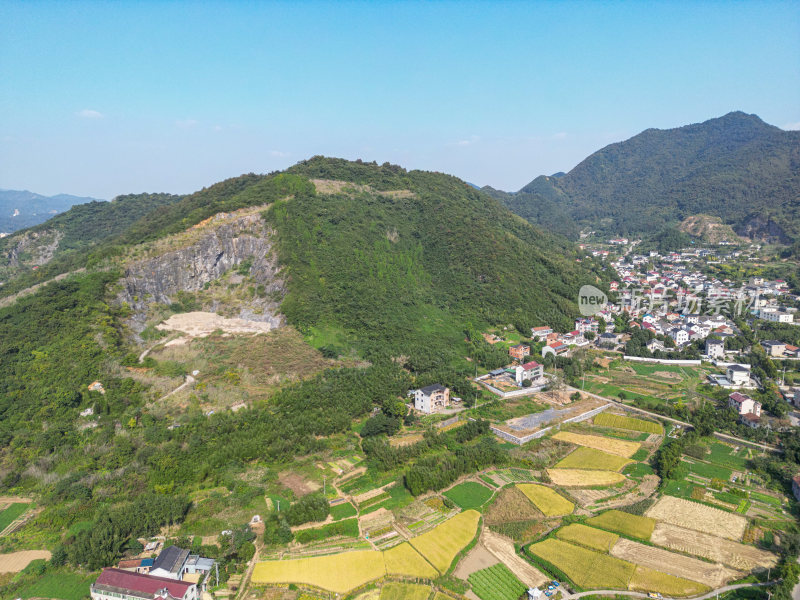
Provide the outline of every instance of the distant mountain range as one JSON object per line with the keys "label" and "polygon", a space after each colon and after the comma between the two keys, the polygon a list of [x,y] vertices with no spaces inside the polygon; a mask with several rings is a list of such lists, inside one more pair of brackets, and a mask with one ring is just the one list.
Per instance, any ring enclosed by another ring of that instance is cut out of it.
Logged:
{"label": "distant mountain range", "polygon": [[90,197],[81,197],[65,194],[60,194],[49,197],[28,191],[8,190],[0,190],[0,233],[9,233],[42,223],[59,213],[64,212],[74,205],[87,203],[100,200]]}
{"label": "distant mountain range", "polygon": [[579,229],[590,228],[609,235],[637,236],[651,234],[699,214],[719,217],[738,234],[747,238],[787,243],[800,239],[800,131],[785,131],[764,122],[756,115],[734,112],[719,118],[670,130],[648,129],[626,141],[609,145],[588,157],[568,173],[538,177],[514,194],[487,188],[482,188],[526,220],[576,239]]}

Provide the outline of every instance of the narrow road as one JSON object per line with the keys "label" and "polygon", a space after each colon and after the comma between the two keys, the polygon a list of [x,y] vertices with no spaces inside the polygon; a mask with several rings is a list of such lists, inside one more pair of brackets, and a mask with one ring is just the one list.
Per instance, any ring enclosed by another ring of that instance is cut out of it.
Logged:
{"label": "narrow road", "polygon": [[185,381],[179,386],[154,402],[159,402],[182,390],[195,383],[195,378],[190,375],[186,375]]}
{"label": "narrow road", "polygon": [[[586,596],[601,595],[626,596],[637,598],[648,598],[647,594],[639,592],[612,590],[592,590],[583,592],[571,594],[563,596],[563,600],[572,600]],[[707,600],[715,597],[720,594],[742,588],[770,586],[775,585],[776,581],[761,583],[751,583],[728,585],[699,596],[691,597],[684,600]]]}
{"label": "narrow road", "polygon": [[3,308],[12,304],[18,299],[34,293],[44,286],[48,285],[50,283],[60,281],[71,275],[85,272],[86,268],[82,268],[57,275],[50,279],[21,290],[9,296],[0,299],[0,308]]}

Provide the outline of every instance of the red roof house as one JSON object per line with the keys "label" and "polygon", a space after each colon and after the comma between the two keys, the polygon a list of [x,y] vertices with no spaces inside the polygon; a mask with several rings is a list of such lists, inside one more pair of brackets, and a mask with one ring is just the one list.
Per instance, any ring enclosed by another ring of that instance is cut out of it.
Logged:
{"label": "red roof house", "polygon": [[132,572],[114,568],[105,568],[90,589],[93,598],[101,594],[106,595],[110,592],[117,594],[125,594],[130,592],[139,597],[162,600],[189,600],[197,597],[197,585],[194,583]]}

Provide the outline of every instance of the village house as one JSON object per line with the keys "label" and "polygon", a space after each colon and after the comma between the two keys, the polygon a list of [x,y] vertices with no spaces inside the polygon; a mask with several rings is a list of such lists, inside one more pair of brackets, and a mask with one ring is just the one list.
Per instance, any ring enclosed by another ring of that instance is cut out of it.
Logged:
{"label": "village house", "polygon": [[129,571],[137,573],[148,574],[153,566],[154,560],[153,558],[138,558],[140,559],[121,560],[118,565],[118,568],[122,570]]}
{"label": "village house", "polygon": [[549,334],[553,333],[552,328],[547,326],[541,326],[539,327],[535,327],[531,328],[531,337],[540,340],[546,339]]}
{"label": "village house", "polygon": [[516,383],[521,386],[524,380],[536,381],[543,378],[544,372],[543,366],[535,361],[532,361],[516,367]]}
{"label": "village house", "polygon": [[729,406],[735,409],[739,415],[743,415],[752,414],[759,418],[761,411],[761,403],[744,394],[737,392],[735,392],[729,395]]}
{"label": "village house", "polygon": [[655,339],[650,340],[646,345],[647,349],[651,352],[660,351],[665,351],[665,347],[662,341]]}
{"label": "village house", "polygon": [[724,341],[719,339],[713,338],[709,338],[706,340],[705,351],[706,355],[711,359],[722,358],[725,352],[724,345]]}
{"label": "village house", "polygon": [[542,358],[546,357],[548,354],[552,354],[555,357],[567,353],[569,350],[569,346],[560,342],[555,341],[549,343],[542,348]]}
{"label": "village house", "polygon": [[750,370],[742,365],[735,364],[733,365],[729,365],[726,369],[726,378],[731,385],[738,386],[745,386],[749,384],[750,380]]}
{"label": "village house", "polygon": [[752,413],[748,413],[746,414],[740,415],[740,423],[754,429],[759,427],[761,420],[759,416]]}
{"label": "village house", "polygon": [[414,390],[414,405],[415,409],[428,414],[438,412],[446,408],[450,405],[450,390],[440,384],[435,384],[420,389]]}
{"label": "village house", "polygon": [[600,334],[597,339],[597,344],[601,346],[609,347],[613,347],[617,345],[619,338],[617,334],[606,332],[607,333]]}
{"label": "village house", "polygon": [[766,341],[762,341],[761,345],[765,350],[768,355],[772,357],[782,357],[784,354],[786,348],[786,344],[782,342],[775,340],[770,340]]}
{"label": "village house", "polygon": [[599,325],[597,321],[592,318],[580,318],[575,321],[575,329],[582,333],[592,332],[596,334],[599,329]]}
{"label": "village house", "polygon": [[176,546],[170,546],[161,551],[161,552],[155,560],[151,569],[150,573],[155,576],[180,580],[185,572],[184,566],[190,554],[189,550],[182,549]]}
{"label": "village house", "polygon": [[526,356],[530,355],[530,346],[526,344],[521,343],[509,347],[509,355],[513,358],[520,361],[524,360]]}
{"label": "village house", "polygon": [[105,568],[94,583],[90,587],[90,595],[93,600],[199,600],[199,595],[197,584],[192,582],[186,582],[168,578],[132,572],[115,568]]}

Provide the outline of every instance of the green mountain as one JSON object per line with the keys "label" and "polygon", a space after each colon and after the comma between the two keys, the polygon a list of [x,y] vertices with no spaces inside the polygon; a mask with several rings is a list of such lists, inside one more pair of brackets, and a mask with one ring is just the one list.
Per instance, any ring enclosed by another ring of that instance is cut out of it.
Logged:
{"label": "green mountain", "polygon": [[605,233],[631,236],[652,233],[666,226],[674,226],[690,216],[702,214],[720,217],[741,236],[784,242],[800,239],[800,132],[783,130],[765,123],[755,115],[734,112],[719,118],[670,130],[649,129],[626,141],[610,145],[591,155],[562,177],[539,177],[516,193],[499,196],[509,208],[534,223],[551,226],[557,231],[570,235],[572,231],[559,224],[566,218],[582,228],[591,228]]}
{"label": "green mountain", "polygon": [[11,233],[20,229],[34,226],[45,221],[75,205],[99,200],[89,197],[81,197],[65,194],[60,194],[50,197],[28,191],[10,190],[0,190],[0,233]]}

